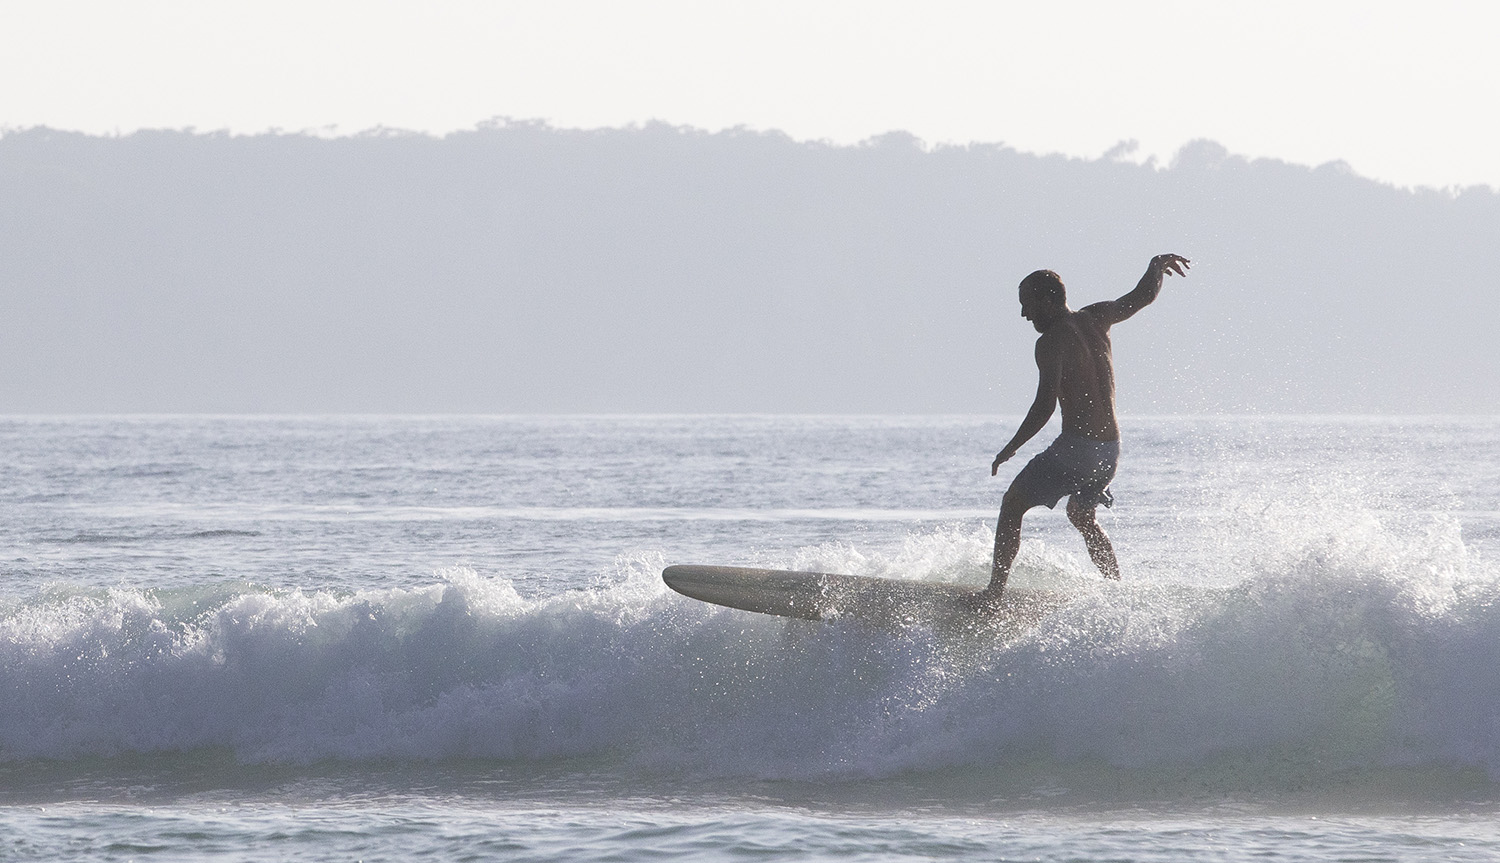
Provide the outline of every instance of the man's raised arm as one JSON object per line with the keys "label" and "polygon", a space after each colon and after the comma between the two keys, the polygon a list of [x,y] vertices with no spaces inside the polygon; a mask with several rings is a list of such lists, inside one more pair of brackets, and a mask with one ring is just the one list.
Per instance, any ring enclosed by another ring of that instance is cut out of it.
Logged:
{"label": "man's raised arm", "polygon": [[1156,299],[1160,292],[1164,276],[1171,272],[1184,277],[1190,264],[1189,260],[1179,255],[1169,253],[1153,256],[1146,271],[1134,289],[1116,300],[1092,304],[1085,308],[1097,318],[1101,318],[1106,325],[1112,325],[1127,319]]}

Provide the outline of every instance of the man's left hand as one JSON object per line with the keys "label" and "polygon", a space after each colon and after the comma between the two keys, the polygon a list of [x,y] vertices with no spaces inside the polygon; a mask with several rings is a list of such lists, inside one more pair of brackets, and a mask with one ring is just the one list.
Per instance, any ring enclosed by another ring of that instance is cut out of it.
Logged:
{"label": "man's left hand", "polygon": [[995,458],[992,464],[992,476],[997,475],[999,466],[1013,457],[1014,453],[1006,451],[1001,451]]}

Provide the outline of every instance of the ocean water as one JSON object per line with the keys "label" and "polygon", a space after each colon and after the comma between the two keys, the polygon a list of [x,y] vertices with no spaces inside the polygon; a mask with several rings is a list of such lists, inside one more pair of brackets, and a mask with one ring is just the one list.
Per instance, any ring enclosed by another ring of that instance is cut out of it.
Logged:
{"label": "ocean water", "polygon": [[1015,639],[775,619],[696,603],[665,590],[658,574],[667,563],[743,564],[982,584],[1004,483],[1050,438],[1050,429],[992,479],[988,465],[1018,417],[0,417],[0,859],[471,860],[1494,860],[1500,852],[1500,418],[1182,417],[1127,420],[1116,507],[1101,516],[1118,549],[1125,579],[1104,583],[1060,512],[1032,512],[1012,583],[1068,590],[1070,603]]}

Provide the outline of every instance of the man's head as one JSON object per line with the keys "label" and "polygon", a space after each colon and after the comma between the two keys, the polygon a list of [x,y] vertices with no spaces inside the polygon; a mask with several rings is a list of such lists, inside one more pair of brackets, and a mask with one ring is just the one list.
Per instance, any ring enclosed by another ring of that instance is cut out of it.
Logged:
{"label": "man's head", "polygon": [[1019,296],[1022,316],[1032,322],[1037,332],[1044,332],[1049,325],[1067,312],[1065,287],[1058,274],[1050,270],[1038,270],[1027,276],[1019,285]]}

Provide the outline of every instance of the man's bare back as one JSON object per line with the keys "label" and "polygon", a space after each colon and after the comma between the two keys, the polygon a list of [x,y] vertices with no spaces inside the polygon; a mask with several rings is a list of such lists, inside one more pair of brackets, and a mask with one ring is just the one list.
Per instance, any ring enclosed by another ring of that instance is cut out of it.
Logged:
{"label": "man's bare back", "polygon": [[1055,272],[1038,271],[1028,276],[1018,288],[1022,314],[1041,334],[1034,350],[1039,373],[1037,394],[1017,433],[992,462],[992,475],[1044,427],[1059,404],[1062,411],[1062,436],[1017,474],[1005,496],[998,522],[991,582],[985,594],[997,600],[1019,547],[1022,516],[1035,505],[1053,506],[1065,495],[1069,497],[1067,516],[1083,535],[1092,560],[1107,578],[1120,577],[1112,545],[1095,518],[1097,505],[1113,503],[1108,487],[1118,458],[1120,434],[1115,409],[1115,387],[1109,330],[1157,299],[1165,274],[1186,275],[1190,261],[1173,253],[1155,256],[1135,288],[1117,300],[1095,303],[1073,312],[1067,305],[1065,287]]}
{"label": "man's bare back", "polygon": [[1063,431],[1091,439],[1106,441],[1119,439],[1119,430],[1114,408],[1115,392],[1109,324],[1090,306],[1067,315],[1053,324],[1038,338],[1036,347],[1039,369],[1045,364],[1057,367],[1056,400],[1061,410]]}

